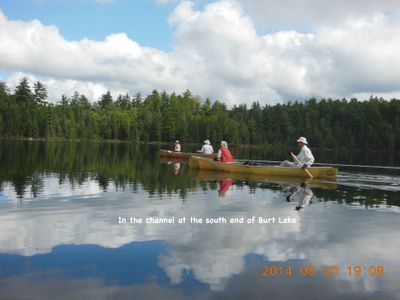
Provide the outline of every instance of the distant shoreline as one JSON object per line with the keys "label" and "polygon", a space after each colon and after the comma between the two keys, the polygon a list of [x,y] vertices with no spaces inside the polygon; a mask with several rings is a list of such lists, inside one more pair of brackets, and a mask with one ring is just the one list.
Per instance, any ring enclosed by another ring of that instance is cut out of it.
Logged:
{"label": "distant shoreline", "polygon": [[[79,142],[102,143],[107,143],[136,144],[134,143],[153,145],[168,146],[172,147],[173,141],[169,142],[157,141],[138,141],[128,140],[106,139],[94,139],[78,138],[74,139],[68,138],[38,138],[16,137],[0,137],[0,141],[8,141],[43,142]],[[352,149],[344,148],[340,148],[334,149],[328,148],[310,147],[316,150],[333,151],[346,151],[350,152],[365,151],[369,153],[391,153],[400,154],[400,151],[378,150],[366,150],[359,148]],[[272,151],[274,147],[269,144],[259,144],[255,145],[243,144],[229,144],[233,147],[240,149],[259,149],[265,147]],[[275,146],[279,148],[279,149],[286,148],[290,149],[296,147],[292,145],[281,145]],[[200,142],[198,143],[183,143],[183,145],[188,146],[197,146],[203,144]]]}

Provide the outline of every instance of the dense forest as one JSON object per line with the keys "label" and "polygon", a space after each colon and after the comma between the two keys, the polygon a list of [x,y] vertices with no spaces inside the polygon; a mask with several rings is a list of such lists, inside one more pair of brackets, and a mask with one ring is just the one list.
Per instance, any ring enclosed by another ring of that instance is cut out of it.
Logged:
{"label": "dense forest", "polygon": [[111,139],[141,141],[147,142],[154,141],[170,142],[177,138],[184,143],[200,143],[205,139],[210,139],[214,144],[223,139],[232,144],[258,144],[278,146],[291,145],[298,136],[306,136],[313,147],[333,149],[337,148],[400,151],[400,100],[394,99],[390,101],[371,97],[368,101],[349,100],[317,99],[312,98],[304,102],[293,102],[282,104],[261,106],[257,101],[249,107],[243,104],[229,108],[221,101],[202,100],[188,91],[180,95],[154,91],[145,98],[139,93],[133,96],[128,94],[120,95],[114,100],[109,91],[100,97],[98,102],[92,103],[83,95],[76,91],[70,99],[63,94],[58,102],[49,101],[45,86],[40,82],[36,82],[32,87],[26,78],[22,78],[13,93],[4,82],[0,82],[0,138],[93,139]]}

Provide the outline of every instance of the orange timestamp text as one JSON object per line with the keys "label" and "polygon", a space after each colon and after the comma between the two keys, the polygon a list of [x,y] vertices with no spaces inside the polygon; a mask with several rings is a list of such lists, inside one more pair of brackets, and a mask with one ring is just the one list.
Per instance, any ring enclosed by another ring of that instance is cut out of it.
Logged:
{"label": "orange timestamp text", "polygon": [[265,264],[262,269],[261,276],[266,277],[280,277],[285,276],[289,277],[294,276],[299,276],[303,277],[308,278],[316,276],[327,277],[333,277],[338,276],[341,272],[349,276],[359,277],[362,276],[380,277],[384,275],[385,271],[384,266],[378,265],[363,266],[359,265],[349,265],[340,269],[338,265],[325,265],[318,268],[312,265],[303,265],[295,267],[288,265],[275,265]]}

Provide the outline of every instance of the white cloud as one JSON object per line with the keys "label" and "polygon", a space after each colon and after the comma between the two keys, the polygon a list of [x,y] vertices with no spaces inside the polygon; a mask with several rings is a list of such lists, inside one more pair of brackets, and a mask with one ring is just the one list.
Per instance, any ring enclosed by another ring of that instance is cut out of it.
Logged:
{"label": "white cloud", "polygon": [[257,0],[236,0],[243,5],[256,21],[258,26],[265,29],[282,30],[304,30],[316,28],[322,25],[332,24],[339,25],[345,21],[362,17],[370,18],[376,15],[384,14],[394,17],[398,17],[400,12],[400,2],[395,0],[351,0],[353,1],[341,0],[332,1],[326,0],[265,0],[261,1]]}
{"label": "white cloud", "polygon": [[375,93],[390,92],[400,94],[396,83],[400,78],[400,73],[396,71],[387,72],[394,65],[398,65],[400,60],[395,54],[400,45],[400,40],[395,33],[400,29],[400,21],[382,15],[371,18],[360,18],[348,21],[337,27],[324,26],[312,33],[305,34],[294,31],[281,31],[261,36],[257,34],[252,21],[235,2],[222,1],[207,5],[203,11],[195,11],[191,2],[182,2],[170,18],[170,22],[176,26],[175,45],[180,57],[187,57],[181,60],[186,70],[195,75],[197,79],[194,84],[200,90],[206,91],[214,96],[220,95],[230,100],[240,97],[253,100],[258,98],[279,100],[303,99],[312,96],[322,97],[326,96],[339,97],[349,96],[360,92]]}
{"label": "white cloud", "polygon": [[32,85],[39,80],[48,90],[48,102],[56,102],[60,100],[62,95],[65,95],[70,98],[76,91],[95,101],[99,100],[99,98],[109,90],[112,89],[112,95],[115,99],[119,94],[125,94],[129,90],[116,84],[107,84],[90,81],[86,81],[71,79],[57,79],[46,77],[33,75],[28,73],[16,72],[9,77],[7,81],[8,87],[13,91],[18,84],[21,78],[26,77],[31,84]]}
{"label": "white cloud", "polygon": [[[256,4],[252,1],[241,2],[227,1],[212,2],[197,10],[191,1],[181,1],[170,15],[169,21],[174,31],[173,50],[169,52],[143,47],[123,33],[110,34],[102,42],[86,39],[78,41],[67,41],[55,26],[46,26],[36,20],[29,22],[8,20],[0,11],[0,69],[16,73],[6,81],[13,86],[17,75],[23,73],[45,82],[51,96],[58,99],[62,93],[71,94],[76,89],[94,100],[109,88],[115,93],[127,91],[149,93],[154,89],[181,92],[188,89],[204,98],[220,99],[230,104],[258,100],[263,103],[291,100],[301,100],[311,97],[347,97],[365,95],[390,95],[399,98],[400,90],[397,84],[400,80],[400,57],[396,54],[400,48],[400,20],[396,14],[399,5],[386,1],[380,6],[367,0],[366,5],[371,11],[363,7],[359,12],[355,13],[356,4],[344,5],[341,1],[336,9],[328,14],[343,12],[343,20],[334,24],[328,21],[337,19],[329,15],[325,23],[314,20],[315,28],[307,33],[294,30],[282,30],[262,35],[258,33],[254,21],[247,12]],[[259,6],[258,12],[276,24],[281,24],[276,19],[282,14],[273,0]],[[300,14],[295,3],[289,0],[283,7],[293,6],[289,13],[295,20]],[[315,11],[322,12],[322,5],[315,5]],[[268,12],[263,11],[269,6]]]}

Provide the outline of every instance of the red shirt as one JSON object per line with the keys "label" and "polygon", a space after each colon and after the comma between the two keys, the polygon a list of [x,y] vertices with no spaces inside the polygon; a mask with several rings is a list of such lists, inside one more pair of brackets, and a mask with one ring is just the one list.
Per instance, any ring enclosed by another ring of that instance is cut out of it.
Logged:
{"label": "red shirt", "polygon": [[235,161],[229,149],[224,147],[220,147],[221,155],[220,161],[223,162],[233,162]]}

